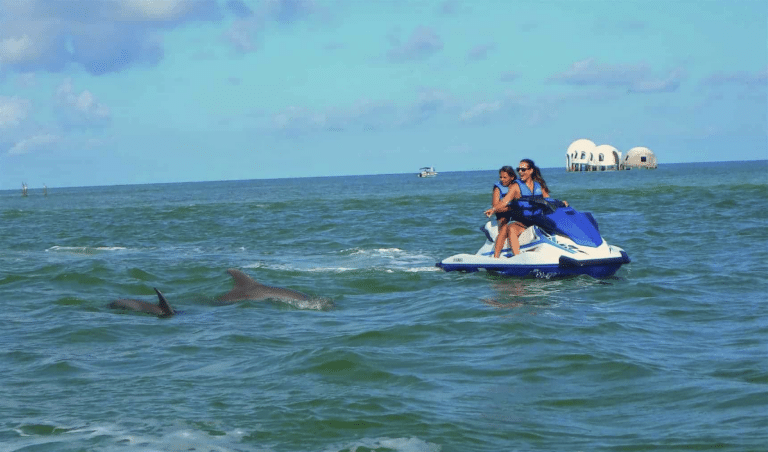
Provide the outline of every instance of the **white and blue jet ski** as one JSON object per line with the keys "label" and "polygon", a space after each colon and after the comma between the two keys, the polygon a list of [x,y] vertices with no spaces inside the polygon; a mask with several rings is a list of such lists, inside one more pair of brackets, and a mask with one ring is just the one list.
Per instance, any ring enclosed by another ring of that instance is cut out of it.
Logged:
{"label": "white and blue jet ski", "polygon": [[494,246],[499,229],[489,221],[480,229],[486,237],[486,241],[476,254],[456,254],[435,264],[446,271],[458,271],[473,272],[483,269],[490,272],[511,276],[547,278],[580,275],[587,275],[597,278],[605,278],[611,276],[624,264],[631,261],[624,249],[608,244],[600,235],[597,223],[590,213],[577,211],[571,207],[567,207],[560,201],[539,196],[530,196],[511,202],[526,206],[530,215],[526,215],[527,222],[532,224],[519,237],[520,253],[515,256],[506,242],[499,258],[493,258]]}

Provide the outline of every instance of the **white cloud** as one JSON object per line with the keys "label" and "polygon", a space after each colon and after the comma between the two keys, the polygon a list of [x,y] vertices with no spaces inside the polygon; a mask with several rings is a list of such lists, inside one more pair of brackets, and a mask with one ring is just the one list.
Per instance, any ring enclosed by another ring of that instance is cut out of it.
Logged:
{"label": "white cloud", "polygon": [[62,26],[54,19],[46,17],[41,17],[36,20],[25,20],[23,16],[13,21],[2,21],[3,10],[0,6],[0,62],[5,70],[13,70],[24,72],[39,67],[52,71],[61,70],[69,57],[67,53],[64,37],[60,35]]}
{"label": "white cloud", "polygon": [[235,14],[236,17],[240,18],[244,18],[253,16],[254,12],[244,1],[240,0],[228,0],[226,5],[229,11]]}
{"label": "white cloud", "polygon": [[32,52],[34,46],[31,38],[26,34],[19,37],[10,37],[0,41],[0,61],[7,64],[12,64],[24,61],[27,55]]}
{"label": "white cloud", "polygon": [[401,45],[398,44],[390,50],[389,57],[393,60],[400,61],[425,59],[442,50],[443,46],[442,40],[431,27],[420,26],[415,28],[408,41]]}
{"label": "white cloud", "polygon": [[322,131],[364,131],[392,129],[415,126],[429,122],[437,122],[451,124],[491,121],[502,115],[506,115],[523,102],[523,98],[510,94],[500,95],[500,99],[476,103],[470,107],[462,106],[462,101],[458,100],[450,93],[442,90],[424,88],[406,103],[396,104],[392,102],[363,99],[347,107],[317,110],[296,106],[288,107],[271,116],[271,129],[292,135],[299,135]]}
{"label": "white cloud", "polygon": [[100,103],[92,93],[86,90],[79,93],[75,91],[71,79],[67,79],[58,87],[55,98],[60,108],[60,113],[66,125],[95,126],[102,125],[109,120],[111,115],[108,107]]}
{"label": "white cloud", "polygon": [[16,97],[6,97],[0,96],[0,129],[16,127],[27,117],[31,109],[31,103],[29,100]]}
{"label": "white cloud", "polygon": [[316,129],[321,128],[326,124],[327,120],[326,116],[321,113],[316,113],[300,107],[291,106],[273,116],[273,125],[276,129],[294,133],[311,129]]}
{"label": "white cloud", "polygon": [[272,116],[271,125],[273,129],[293,135],[298,135],[313,131],[371,130],[376,130],[393,124],[396,113],[395,108],[388,102],[363,99],[347,107],[341,108],[332,108],[320,111],[313,111],[306,108],[293,106],[286,108]]}
{"label": "white cloud", "polygon": [[49,71],[61,71],[69,63],[79,64],[89,72],[96,75],[119,71],[136,63],[156,64],[163,58],[163,47],[156,35],[185,22],[204,20],[217,20],[222,17],[217,0],[23,0],[0,0],[0,59],[4,70],[28,71],[41,69]]}
{"label": "white cloud", "polygon": [[681,68],[674,69],[668,76],[661,78],[652,74],[650,69],[646,64],[624,65],[614,65],[598,64],[593,57],[573,63],[566,71],[550,77],[549,81],[571,85],[586,86],[600,86],[610,88],[626,88],[629,92],[640,93],[672,92],[677,90],[684,77],[685,71]]}
{"label": "white cloud", "polygon": [[254,52],[257,48],[257,33],[261,27],[258,19],[251,18],[247,19],[239,19],[234,21],[224,34],[225,39],[239,52],[246,53]]}
{"label": "white cloud", "polygon": [[572,64],[570,68],[563,72],[550,77],[550,81],[560,82],[566,84],[583,85],[620,86],[625,87],[633,85],[647,78],[650,71],[646,65],[601,65],[597,63],[593,57],[588,59],[579,61]]}
{"label": "white cloud", "polygon": [[415,100],[403,109],[400,120],[395,123],[401,126],[412,126],[420,124],[456,109],[456,101],[450,93],[437,89],[421,89]]}
{"label": "white cloud", "polygon": [[457,0],[444,0],[438,7],[438,13],[445,15],[451,15],[455,14],[459,11],[460,5]]}
{"label": "white cloud", "polygon": [[36,74],[29,72],[31,73],[23,73],[18,75],[16,79],[16,85],[22,88],[28,88],[32,87],[36,85]]}
{"label": "white cloud", "polygon": [[179,17],[185,10],[187,3],[183,0],[164,0],[160,1],[154,0],[125,0],[123,7],[128,18],[138,18],[150,20],[167,20]]}
{"label": "white cloud", "polygon": [[278,21],[284,23],[288,23],[293,22],[314,12],[317,8],[314,0],[266,0],[265,4],[267,9],[268,13]]}
{"label": "white cloud", "polygon": [[755,72],[742,71],[728,72],[718,72],[711,75],[702,81],[706,85],[714,86],[731,85],[754,86],[764,86],[768,85],[768,68]]}
{"label": "white cloud", "polygon": [[665,79],[647,80],[640,81],[629,87],[629,92],[644,93],[673,92],[679,88],[681,81],[684,77],[684,72],[682,69],[678,69],[672,72]]}
{"label": "white cloud", "polygon": [[492,43],[474,46],[467,54],[467,59],[472,61],[485,60],[488,56],[489,52],[495,49],[496,45]]}
{"label": "white cloud", "polygon": [[504,82],[508,82],[516,80],[520,77],[519,73],[515,71],[504,71],[500,76],[500,81]]}
{"label": "white cloud", "polygon": [[501,101],[497,100],[492,102],[485,102],[477,104],[460,114],[460,119],[463,121],[470,121],[477,120],[497,112],[501,109],[503,105]]}
{"label": "white cloud", "polygon": [[58,136],[50,134],[43,134],[41,135],[37,135],[17,142],[8,152],[9,155],[17,155],[30,153],[48,149],[52,146],[59,142],[60,138]]}
{"label": "white cloud", "polygon": [[89,3],[101,3],[101,7],[107,12],[109,18],[114,20],[149,21],[159,22],[180,21],[192,19],[217,19],[220,15],[220,8],[216,0],[89,0]]}

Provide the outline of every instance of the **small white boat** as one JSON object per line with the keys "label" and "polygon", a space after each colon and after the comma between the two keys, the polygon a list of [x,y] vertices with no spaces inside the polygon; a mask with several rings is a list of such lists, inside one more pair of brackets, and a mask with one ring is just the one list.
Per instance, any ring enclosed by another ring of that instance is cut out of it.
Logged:
{"label": "small white boat", "polygon": [[438,172],[435,171],[434,167],[423,167],[419,169],[418,177],[434,177],[438,175]]}

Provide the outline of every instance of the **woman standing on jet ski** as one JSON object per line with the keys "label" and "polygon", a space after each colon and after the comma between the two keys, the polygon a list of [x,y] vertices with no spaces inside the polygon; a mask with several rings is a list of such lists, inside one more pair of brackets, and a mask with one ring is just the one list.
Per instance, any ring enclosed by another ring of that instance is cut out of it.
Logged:
{"label": "woman standing on jet ski", "polygon": [[[500,211],[506,213],[513,222],[506,226],[507,231],[503,234],[500,227],[499,234],[499,238],[504,235],[504,240],[509,239],[512,250],[514,255],[518,255],[520,251],[518,236],[530,225],[526,223],[524,217],[517,212],[507,207],[510,202],[523,196],[538,196],[549,197],[548,187],[541,174],[540,170],[531,159],[522,159],[517,170],[521,178],[514,181],[515,183],[511,184],[507,193],[500,202],[493,205],[495,206],[485,212],[487,216]],[[494,252],[494,257],[498,257],[505,241],[501,241],[501,247],[497,238],[496,248]],[[567,202],[563,201],[567,207]]]}

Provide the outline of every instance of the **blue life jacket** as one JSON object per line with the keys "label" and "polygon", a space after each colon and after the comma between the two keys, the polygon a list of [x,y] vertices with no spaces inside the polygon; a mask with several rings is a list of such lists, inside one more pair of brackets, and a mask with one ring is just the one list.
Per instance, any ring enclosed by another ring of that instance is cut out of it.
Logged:
{"label": "blue life jacket", "polygon": [[514,182],[516,182],[520,188],[521,196],[532,196],[534,195],[539,196],[543,196],[542,186],[536,181],[534,181],[534,189],[532,193],[524,181],[518,179]]}
{"label": "blue life jacket", "polygon": [[[541,207],[534,204],[524,199],[518,199],[510,202],[511,212],[511,216],[512,221],[518,221],[526,225],[526,226],[531,224],[531,217],[541,214]],[[520,180],[516,180],[516,182],[520,188],[521,196],[523,197],[538,196],[543,196],[541,185],[538,182],[534,181],[534,185],[533,194],[524,182]]]}
{"label": "blue life jacket", "polygon": [[509,190],[509,186],[504,186],[501,182],[497,182],[494,184],[494,188],[498,188],[499,190],[499,201],[502,200]]}

